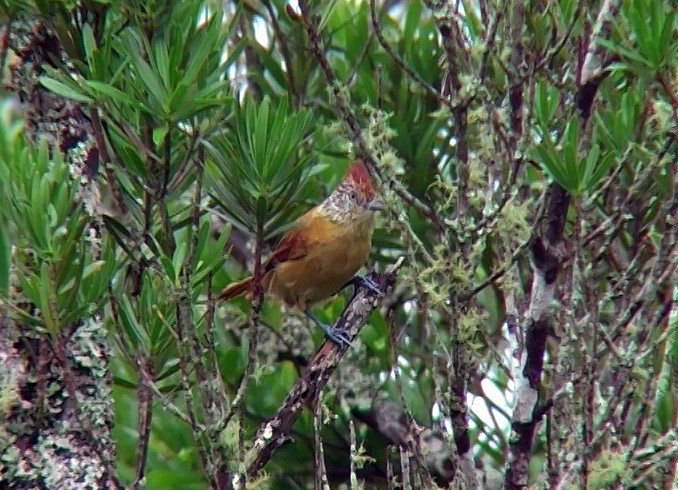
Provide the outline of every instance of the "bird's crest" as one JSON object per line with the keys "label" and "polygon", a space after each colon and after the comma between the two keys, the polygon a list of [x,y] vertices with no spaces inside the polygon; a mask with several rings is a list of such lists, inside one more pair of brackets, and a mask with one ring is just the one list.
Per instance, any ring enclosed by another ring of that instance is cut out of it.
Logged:
{"label": "bird's crest", "polygon": [[344,178],[345,182],[350,183],[359,189],[366,197],[371,198],[375,195],[375,190],[369,173],[365,164],[361,159],[353,161]]}

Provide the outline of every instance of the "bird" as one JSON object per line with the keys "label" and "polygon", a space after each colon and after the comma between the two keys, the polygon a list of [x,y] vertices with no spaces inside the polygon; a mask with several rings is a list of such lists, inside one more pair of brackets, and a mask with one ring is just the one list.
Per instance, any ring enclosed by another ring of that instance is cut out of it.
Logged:
{"label": "bird", "polygon": [[[300,311],[323,330],[327,337],[340,346],[351,346],[350,341],[342,334],[317,319],[309,310],[312,306],[333,296],[345,288],[352,285],[355,291],[361,286],[380,294],[380,287],[367,277],[356,274],[367,261],[370,253],[376,213],[383,209],[383,202],[377,193],[364,161],[358,158],[352,162],[340,183],[325,200],[302,215],[282,237],[263,266],[261,284],[265,293],[277,299],[287,306]],[[247,299],[253,299],[254,278],[250,276],[223,288],[217,299],[224,301],[245,293]]]}

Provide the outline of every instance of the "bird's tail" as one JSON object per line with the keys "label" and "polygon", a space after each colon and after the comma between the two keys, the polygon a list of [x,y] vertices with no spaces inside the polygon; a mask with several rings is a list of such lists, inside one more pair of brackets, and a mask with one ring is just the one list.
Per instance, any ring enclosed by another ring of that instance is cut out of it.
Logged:
{"label": "bird's tail", "polygon": [[220,293],[217,299],[220,300],[228,300],[232,298],[240,295],[251,290],[252,282],[252,277],[248,277],[240,281],[234,282],[225,287]]}

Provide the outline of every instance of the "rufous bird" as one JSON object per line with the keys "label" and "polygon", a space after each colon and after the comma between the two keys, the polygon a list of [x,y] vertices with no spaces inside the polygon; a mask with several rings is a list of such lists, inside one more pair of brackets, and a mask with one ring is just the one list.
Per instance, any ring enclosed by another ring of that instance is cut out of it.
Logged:
{"label": "rufous bird", "polygon": [[[355,160],[350,166],[341,183],[324,201],[301,216],[290,230],[284,234],[269,258],[263,265],[261,284],[265,292],[278,299],[287,306],[300,310],[323,330],[328,337],[340,345],[350,345],[349,339],[314,317],[309,310],[311,306],[329,298],[350,285],[366,287],[378,293],[380,288],[367,278],[355,275],[367,261],[371,249],[375,212],[383,208],[383,202],[378,196],[363,160]],[[244,293],[251,300],[253,293],[253,279],[251,276],[227,286],[221,292],[218,299],[227,300]]]}

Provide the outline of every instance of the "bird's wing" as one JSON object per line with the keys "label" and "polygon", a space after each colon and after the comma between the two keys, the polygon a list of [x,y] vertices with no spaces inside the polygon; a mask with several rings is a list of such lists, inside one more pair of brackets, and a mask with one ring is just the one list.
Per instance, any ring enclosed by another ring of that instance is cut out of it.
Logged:
{"label": "bird's wing", "polygon": [[306,256],[308,249],[308,243],[303,229],[293,229],[284,234],[282,238],[264,265],[264,272],[270,271],[278,264],[282,262],[296,260]]}
{"label": "bird's wing", "polygon": [[[268,273],[280,263],[287,261],[299,259],[303,257],[307,254],[308,247],[307,242],[304,238],[305,235],[301,229],[293,229],[284,234],[282,238],[267,261],[264,264],[264,274]],[[246,298],[252,300],[252,289],[253,277],[251,276],[239,281],[230,284],[221,291],[218,297],[219,300],[227,300],[244,293],[247,293]],[[264,285],[267,280],[264,276]]]}

